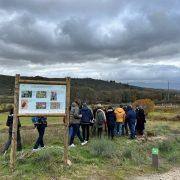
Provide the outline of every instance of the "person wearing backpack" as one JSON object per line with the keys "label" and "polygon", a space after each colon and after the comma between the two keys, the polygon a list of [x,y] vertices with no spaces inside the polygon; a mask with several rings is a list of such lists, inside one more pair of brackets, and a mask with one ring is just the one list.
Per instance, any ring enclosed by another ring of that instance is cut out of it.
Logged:
{"label": "person wearing backpack", "polygon": [[81,119],[81,123],[80,121],[81,125],[83,138],[84,141],[88,142],[89,140],[89,128],[91,123],[93,119],[93,115],[91,111],[88,107],[86,103],[83,103],[82,108],[80,111],[81,116],[82,115]]}
{"label": "person wearing backpack", "polygon": [[100,137],[101,139],[103,128],[104,123],[105,125],[106,119],[105,113],[102,109],[102,108],[101,104],[98,104],[97,107],[96,116],[95,114],[96,126],[99,139]]}
{"label": "person wearing backpack", "polygon": [[[13,115],[14,109],[11,109],[8,116],[6,124],[6,126],[10,127],[9,128],[8,133],[9,131],[9,136],[7,142],[6,142],[2,151],[2,154],[6,154],[6,153],[10,146],[12,141],[12,137],[13,123],[14,113]],[[18,121],[17,134],[17,151],[21,151],[22,149],[21,139],[20,130],[21,124],[19,119],[18,117]]]}
{"label": "person wearing backpack", "polygon": [[47,126],[47,118],[42,116],[43,117],[33,117],[32,120],[33,124],[34,122],[34,127],[37,128],[39,135],[39,136],[33,148],[33,151],[36,151],[42,149],[40,148],[44,148],[44,144],[43,139],[45,131],[45,129]]}
{"label": "person wearing backpack", "polygon": [[116,122],[116,116],[112,107],[110,107],[112,106],[108,107],[108,109],[106,113],[107,124],[108,130],[108,137],[112,139],[113,141],[114,135],[114,130]]}

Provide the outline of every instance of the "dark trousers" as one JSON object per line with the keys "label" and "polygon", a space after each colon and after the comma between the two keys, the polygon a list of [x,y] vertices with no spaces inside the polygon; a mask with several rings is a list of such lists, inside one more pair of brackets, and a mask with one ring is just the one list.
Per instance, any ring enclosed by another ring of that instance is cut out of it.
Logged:
{"label": "dark trousers", "polygon": [[[4,146],[4,148],[2,152],[2,153],[6,153],[4,152],[7,151],[9,148],[11,144],[12,138],[12,132],[9,132],[9,136],[7,141]],[[21,141],[20,131],[18,129],[17,134],[17,151],[21,151],[22,150],[22,146]]]}
{"label": "dark trousers", "polygon": [[101,138],[102,136],[103,127],[98,127],[98,138]]}
{"label": "dark trousers", "polygon": [[43,126],[37,126],[37,131],[38,129],[39,136],[34,146],[34,149],[38,149],[39,146],[44,147],[43,136],[44,138],[45,128],[47,127]]}
{"label": "dark trousers", "polygon": [[136,124],[135,122],[130,122],[132,121],[128,122],[129,127],[130,131],[130,138],[133,139],[135,138],[136,132],[135,128]]}
{"label": "dark trousers", "polygon": [[128,136],[129,132],[128,131],[128,122],[125,122],[124,124],[124,128],[126,136]]}
{"label": "dark trousers", "polygon": [[108,137],[112,139],[114,138],[114,133],[115,125],[108,125]]}
{"label": "dark trousers", "polygon": [[77,136],[81,142],[82,144],[83,140],[83,139],[81,135],[80,129],[80,125],[78,124],[72,124],[73,131],[72,135],[70,139],[70,145],[73,144],[75,136],[77,135]]}
{"label": "dark trousers", "polygon": [[84,141],[88,141],[89,139],[89,126],[91,125],[87,124],[83,124],[81,125],[83,138]]}

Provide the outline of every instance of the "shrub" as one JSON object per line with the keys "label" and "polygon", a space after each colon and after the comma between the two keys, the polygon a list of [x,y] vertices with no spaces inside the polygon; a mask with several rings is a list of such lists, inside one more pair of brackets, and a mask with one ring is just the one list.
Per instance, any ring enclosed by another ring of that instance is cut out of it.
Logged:
{"label": "shrub", "polygon": [[94,140],[90,146],[90,154],[94,155],[95,156],[110,157],[112,157],[117,154],[117,147],[114,143],[114,142],[111,141],[106,139],[100,139],[98,140]]}
{"label": "shrub", "polygon": [[154,111],[155,106],[154,102],[150,99],[138,99],[140,100],[136,100],[133,104],[133,106],[134,108],[138,106],[142,106],[146,114],[150,112]]}
{"label": "shrub", "polygon": [[173,145],[174,144],[170,143],[170,141],[164,141],[159,144],[159,149],[162,153],[165,152],[169,152],[173,150]]}

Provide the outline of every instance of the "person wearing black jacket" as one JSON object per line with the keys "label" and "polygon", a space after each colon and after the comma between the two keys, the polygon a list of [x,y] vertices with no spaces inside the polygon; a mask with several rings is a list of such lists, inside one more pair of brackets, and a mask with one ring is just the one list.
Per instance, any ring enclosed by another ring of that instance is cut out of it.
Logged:
{"label": "person wearing black jacket", "polygon": [[44,148],[44,144],[43,139],[45,131],[45,129],[47,126],[47,118],[45,117],[33,117],[32,120],[34,124],[35,128],[37,128],[39,135],[39,136],[34,146],[33,151],[35,151],[39,149],[40,148]]}
{"label": "person wearing black jacket", "polygon": [[87,142],[89,141],[89,130],[90,124],[93,119],[93,115],[91,111],[88,107],[86,103],[83,103],[82,109],[80,110],[80,114],[82,115],[80,123],[81,125],[82,130],[83,140]]}
{"label": "person wearing black jacket", "polygon": [[[9,136],[7,142],[6,142],[2,151],[3,154],[6,153],[6,152],[9,148],[11,144],[12,138],[13,122],[13,117],[14,117],[13,113],[13,109],[11,109],[8,116],[6,124],[6,126],[10,127],[9,128],[8,133],[9,131]],[[20,128],[21,126],[19,118],[18,119],[17,135],[17,151],[21,151],[22,149],[21,139],[20,132]]]}
{"label": "person wearing black jacket", "polygon": [[145,125],[146,121],[145,117],[145,113],[142,107],[141,106],[137,108],[136,107],[136,112],[137,122],[136,127],[137,135],[138,135],[142,136],[144,133]]}
{"label": "person wearing black jacket", "polygon": [[116,116],[112,107],[108,107],[108,109],[106,113],[106,117],[108,130],[108,137],[112,139],[114,138],[114,131],[116,123]]}

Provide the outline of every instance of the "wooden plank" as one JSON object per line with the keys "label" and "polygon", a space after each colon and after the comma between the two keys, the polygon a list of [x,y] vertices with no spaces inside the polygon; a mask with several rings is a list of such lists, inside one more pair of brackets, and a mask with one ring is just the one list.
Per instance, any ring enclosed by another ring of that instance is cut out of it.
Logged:
{"label": "wooden plank", "polygon": [[40,116],[53,117],[64,117],[67,115],[63,113],[61,114],[62,113],[58,113],[56,114],[18,114],[18,117],[31,117]]}
{"label": "wooden plank", "polygon": [[17,136],[18,120],[18,115],[17,117],[18,111],[18,107],[19,107],[18,105],[19,101],[18,103],[19,91],[19,82],[20,76],[18,73],[15,78],[15,83],[14,100],[14,112],[13,121],[12,138],[11,144],[10,161],[10,165],[11,171],[14,171],[15,169],[16,158],[17,142]]}
{"label": "wooden plank", "polygon": [[65,81],[49,81],[35,80],[24,80],[22,79],[18,82],[21,84],[38,84],[53,85],[66,85],[67,82]]}
{"label": "wooden plank", "polygon": [[159,160],[158,155],[152,154],[152,167],[155,167],[153,168],[158,169],[159,167]]}
{"label": "wooden plank", "polygon": [[66,114],[64,126],[64,164],[67,165],[68,165],[68,160],[69,162],[68,157],[68,134],[69,122],[70,106],[70,78],[66,78],[67,87],[66,88]]}

